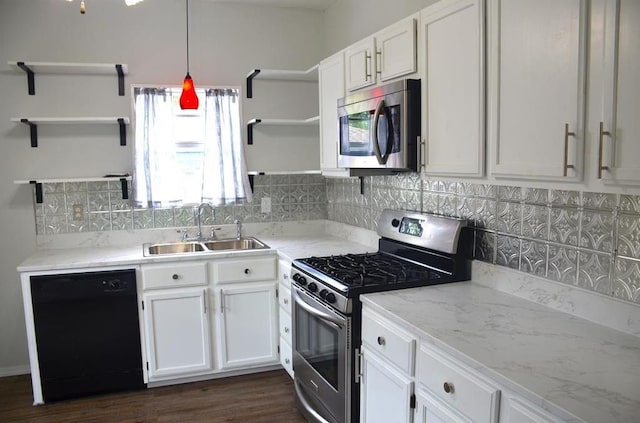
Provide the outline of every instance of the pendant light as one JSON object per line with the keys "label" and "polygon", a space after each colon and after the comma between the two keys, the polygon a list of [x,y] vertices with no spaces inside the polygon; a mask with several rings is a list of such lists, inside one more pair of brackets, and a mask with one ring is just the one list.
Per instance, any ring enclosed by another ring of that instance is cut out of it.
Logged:
{"label": "pendant light", "polygon": [[189,73],[189,0],[186,0],[186,32],[187,72],[183,82],[183,87],[179,102],[181,109],[198,109],[199,102],[192,79]]}

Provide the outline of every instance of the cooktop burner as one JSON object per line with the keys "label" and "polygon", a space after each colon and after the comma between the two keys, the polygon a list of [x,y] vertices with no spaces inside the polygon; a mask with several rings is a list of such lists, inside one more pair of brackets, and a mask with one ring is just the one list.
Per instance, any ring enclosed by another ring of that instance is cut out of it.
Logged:
{"label": "cooktop burner", "polygon": [[403,260],[378,252],[379,253],[352,254],[324,257],[312,257],[298,260],[323,274],[328,276],[348,288],[378,285],[400,284],[439,279],[443,275],[427,267]]}

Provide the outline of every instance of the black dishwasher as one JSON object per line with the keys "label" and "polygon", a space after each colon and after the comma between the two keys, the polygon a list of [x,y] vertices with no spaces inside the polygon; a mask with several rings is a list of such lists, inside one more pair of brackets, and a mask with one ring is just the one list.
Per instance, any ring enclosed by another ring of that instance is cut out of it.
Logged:
{"label": "black dishwasher", "polygon": [[135,270],[118,270],[113,271],[32,276],[30,279],[37,349],[42,390],[45,402],[102,393],[144,388],[138,314]]}

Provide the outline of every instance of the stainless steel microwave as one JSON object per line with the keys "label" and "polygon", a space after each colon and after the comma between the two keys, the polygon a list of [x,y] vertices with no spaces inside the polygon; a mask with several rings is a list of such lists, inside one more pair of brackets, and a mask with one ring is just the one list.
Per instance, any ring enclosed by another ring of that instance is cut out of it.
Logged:
{"label": "stainless steel microwave", "polygon": [[420,118],[421,114],[420,95],[420,80],[407,79],[370,89],[357,92],[338,101],[338,114],[340,126],[340,133],[338,157],[338,166],[351,169],[351,175],[367,175],[414,171],[418,171],[418,144],[420,136]]}

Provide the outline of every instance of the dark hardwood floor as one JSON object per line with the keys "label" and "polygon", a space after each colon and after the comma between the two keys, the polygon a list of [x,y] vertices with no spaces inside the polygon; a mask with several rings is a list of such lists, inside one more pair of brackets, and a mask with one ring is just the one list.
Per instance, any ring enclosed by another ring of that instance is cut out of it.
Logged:
{"label": "dark hardwood floor", "polygon": [[305,419],[296,410],[293,397],[293,384],[286,372],[282,370],[165,387],[155,388],[132,392],[102,395],[53,403],[33,407],[30,377],[26,375],[0,378],[0,422],[72,423],[105,422],[132,423],[137,422],[205,422],[212,423],[235,422],[278,423],[304,423]]}

